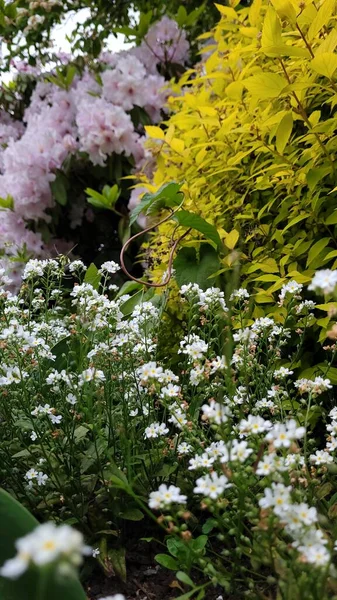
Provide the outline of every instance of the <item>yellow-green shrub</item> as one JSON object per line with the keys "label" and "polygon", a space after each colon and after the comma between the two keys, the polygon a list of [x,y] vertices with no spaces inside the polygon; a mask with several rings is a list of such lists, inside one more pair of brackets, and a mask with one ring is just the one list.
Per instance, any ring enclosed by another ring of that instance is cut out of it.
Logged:
{"label": "yellow-green shrub", "polygon": [[[223,273],[239,262],[244,281],[252,284],[259,304],[269,302],[273,295],[290,277],[306,284],[318,267],[336,267],[337,184],[335,155],[337,147],[337,81],[335,77],[337,66],[337,29],[336,24],[337,0],[306,1],[292,0],[255,0],[250,8],[235,10],[236,0],[231,7],[218,7],[222,17],[215,31],[202,37],[209,40],[211,54],[205,62],[183,76],[170,102],[171,114],[165,130],[149,126],[150,145],[156,158],[156,168],[151,181],[143,174],[140,179],[153,191],[167,181],[184,181],[185,209],[197,213],[216,226],[229,253],[220,260]],[[149,244],[154,264],[151,277],[159,280],[167,266],[169,245],[176,223],[171,221],[159,227]],[[194,231],[182,241],[183,245],[195,245],[199,235]]]}

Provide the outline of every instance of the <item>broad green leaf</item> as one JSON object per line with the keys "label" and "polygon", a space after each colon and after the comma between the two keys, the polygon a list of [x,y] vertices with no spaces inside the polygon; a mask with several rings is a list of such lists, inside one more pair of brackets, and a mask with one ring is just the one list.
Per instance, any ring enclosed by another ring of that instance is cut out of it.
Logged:
{"label": "broad green leaf", "polygon": [[168,183],[160,187],[158,191],[153,194],[145,193],[142,198],[140,203],[132,210],[130,217],[130,225],[133,224],[141,213],[145,213],[150,208],[152,204],[158,201],[161,201],[159,208],[179,206],[182,202],[183,198],[181,191],[181,184],[173,183]]}
{"label": "broad green leaf", "polygon": [[190,577],[185,573],[181,571],[178,571],[176,574],[177,579],[183,583],[191,587],[194,587],[194,584]]}
{"label": "broad green leaf", "polygon": [[101,274],[98,273],[98,269],[94,263],[91,263],[87,270],[84,278],[84,282],[90,284],[96,290],[98,290],[101,278]]}
{"label": "broad green leaf", "polygon": [[119,514],[119,517],[126,520],[135,521],[139,521],[143,519],[144,518],[144,514],[139,509],[135,508],[127,508],[127,509]]}
{"label": "broad green leaf", "polygon": [[127,578],[126,565],[126,551],[123,547],[121,548],[108,550],[108,553],[107,553],[109,561],[111,564],[116,575],[125,583]]}
{"label": "broad green leaf", "polygon": [[315,57],[311,62],[311,66],[314,71],[330,79],[331,79],[335,72],[337,68],[337,55],[333,53],[325,52],[327,53],[322,53]]}
{"label": "broad green leaf", "polygon": [[324,223],[327,225],[333,225],[337,224],[337,210],[336,210],[324,220]]}
{"label": "broad green leaf", "polygon": [[283,233],[289,229],[303,220],[309,217],[309,214],[304,214],[306,215],[300,215],[292,219],[286,226],[283,230],[282,233]]}
{"label": "broad green leaf", "polygon": [[58,173],[54,181],[50,185],[52,193],[55,198],[56,202],[62,206],[65,206],[67,203],[67,199],[66,178],[62,173]]}
{"label": "broad green leaf", "polygon": [[177,282],[180,287],[191,282],[196,283],[203,289],[206,289],[215,283],[215,277],[211,275],[215,273],[220,269],[220,264],[217,252],[208,244],[202,244],[198,256],[195,248],[187,247],[182,248],[175,259],[173,264],[176,274],[176,278]]}
{"label": "broad green leaf", "polygon": [[220,247],[222,243],[219,235],[217,229],[213,225],[209,223],[197,214],[185,210],[181,210],[174,214],[174,218],[181,225],[188,228],[192,228],[204,234],[206,238],[207,238],[214,242],[216,246]]}
{"label": "broad green leaf", "polygon": [[293,120],[292,113],[288,111],[281,120],[277,129],[276,134],[276,148],[279,153],[282,154],[289,140],[292,131],[293,125]]}
{"label": "broad green leaf", "polygon": [[14,206],[14,200],[12,196],[8,195],[7,196],[6,198],[0,198],[0,211],[2,208],[5,209],[13,210]]}
{"label": "broad green leaf", "polygon": [[155,557],[156,562],[157,562],[162,566],[168,569],[175,571],[177,571],[179,566],[178,562],[171,556],[170,556],[166,554],[157,554]]}
{"label": "broad green leaf", "polygon": [[307,264],[306,262],[306,267],[309,267],[310,265],[313,261],[329,243],[332,239],[329,237],[325,237],[316,242],[310,249],[308,253]]}
{"label": "broad green leaf", "polygon": [[127,281],[121,287],[116,295],[116,298],[120,298],[118,297],[128,294],[133,291],[143,289],[143,288],[142,284],[132,281]]}

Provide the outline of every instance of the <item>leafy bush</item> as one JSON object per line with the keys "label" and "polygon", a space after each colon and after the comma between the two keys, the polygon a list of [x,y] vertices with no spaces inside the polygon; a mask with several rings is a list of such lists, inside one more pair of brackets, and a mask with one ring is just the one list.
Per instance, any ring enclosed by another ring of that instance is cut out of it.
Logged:
{"label": "leafy bush", "polygon": [[150,28],[142,44],[120,54],[104,53],[95,61],[85,62],[79,58],[72,62],[62,56],[55,70],[47,72],[40,66],[18,65],[19,75],[5,91],[6,109],[0,112],[0,208],[3,212],[0,227],[0,253],[20,278],[19,264],[29,257],[48,256],[60,250],[64,253],[72,250],[89,264],[93,260],[100,262],[118,256],[121,244],[130,234],[127,204],[130,197],[130,181],[123,179],[144,161],[144,125],[161,120],[167,94],[165,78],[159,71],[166,75],[173,62],[178,63],[182,70],[188,54],[188,44],[184,30],[180,30],[176,22],[165,17]]}
{"label": "leafy bush", "polygon": [[[1,389],[0,402],[0,456],[2,485],[43,520],[51,519],[80,526],[88,541],[102,550],[97,559],[108,572],[112,566],[122,579],[126,577],[124,558],[128,535],[127,522],[140,521],[146,531],[151,520],[161,528],[167,550],[157,556],[158,563],[174,571],[188,597],[202,598],[212,584],[225,592],[235,589],[236,597],[259,597],[273,590],[282,598],[331,598],[335,592],[337,575],[334,564],[336,535],[336,410],[330,377],[334,376],[335,343],[322,348],[323,359],[310,377],[297,379],[299,360],[313,321],[314,303],[302,300],[302,285],[291,281],[279,293],[278,308],[282,324],[268,317],[254,318],[254,303],[244,288],[234,290],[229,299],[217,288],[202,289],[194,283],[180,289],[186,315],[176,355],[158,356],[167,299],[130,282],[120,292],[112,282],[119,265],[105,262],[99,271],[63,257],[58,260],[31,261],[27,264],[19,297],[2,290],[0,298]],[[317,272],[310,286],[332,298],[337,281],[336,272]]]}
{"label": "leafy bush", "polygon": [[[204,49],[211,54],[200,66],[184,75],[170,100],[171,115],[162,128],[149,128],[148,132],[152,139],[150,146],[157,165],[152,176],[141,175],[141,185],[153,191],[168,181],[183,182],[182,190],[185,194],[185,209],[198,214],[216,227],[226,249],[221,255],[217,274],[232,272],[233,267],[240,267],[244,285],[252,285],[257,304],[273,302],[273,294],[292,278],[301,283],[309,282],[315,270],[323,265],[332,268],[337,264],[336,233],[337,222],[335,161],[336,145],[336,77],[337,59],[334,53],[337,43],[336,16],[337,3],[333,0],[301,3],[296,0],[255,0],[250,8],[218,7],[222,17],[214,31],[201,37],[210,44]],[[173,220],[160,226],[149,242],[150,274],[157,282],[167,267],[170,241],[180,233]],[[185,255],[198,245],[198,237],[193,233],[183,240]]]}

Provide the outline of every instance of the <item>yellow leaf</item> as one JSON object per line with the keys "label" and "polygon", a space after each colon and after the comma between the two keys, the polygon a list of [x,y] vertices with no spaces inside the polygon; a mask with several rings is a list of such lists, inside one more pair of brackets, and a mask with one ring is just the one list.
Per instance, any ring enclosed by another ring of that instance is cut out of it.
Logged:
{"label": "yellow leaf", "polygon": [[308,253],[308,256],[306,266],[308,267],[329,243],[332,239],[330,237],[326,237],[317,241],[310,249]]}
{"label": "yellow leaf", "polygon": [[244,83],[245,86],[254,97],[261,100],[270,98],[274,98],[278,96],[287,84],[286,80],[281,76],[275,73],[265,73],[261,72],[245,80]]}
{"label": "yellow leaf", "polygon": [[272,3],[278,14],[282,19],[286,19],[293,23],[296,21],[296,12],[295,7],[291,1],[289,0],[271,0]]}
{"label": "yellow leaf", "polygon": [[311,61],[311,66],[314,71],[328,78],[331,78],[337,68],[337,55],[333,53],[329,52],[325,52],[318,55]]}
{"label": "yellow leaf", "polygon": [[238,15],[234,8],[225,6],[215,3],[216,8],[218,9],[222,16],[224,16],[231,20],[236,20],[238,17]]}
{"label": "yellow leaf", "polygon": [[314,56],[318,56],[318,55],[326,52],[330,53],[334,51],[337,45],[337,31],[336,29],[332,29],[328,36],[323,40],[321,44],[317,49]]}
{"label": "yellow leaf", "polygon": [[268,6],[263,25],[261,41],[261,46],[264,51],[264,47],[282,45],[282,39],[281,34],[282,30],[280,21],[276,12],[272,6]]}
{"label": "yellow leaf", "polygon": [[260,15],[262,3],[262,0],[254,0],[249,10],[249,20],[250,24],[254,27],[258,25],[261,19],[261,15]]}
{"label": "yellow leaf", "polygon": [[225,90],[226,94],[230,99],[239,101],[241,100],[244,87],[243,83],[240,81],[236,81],[232,82],[228,85],[227,86]]}
{"label": "yellow leaf", "polygon": [[262,48],[263,53],[270,57],[279,56],[284,56],[304,58],[310,58],[310,54],[308,49],[284,44],[274,45],[266,46]]}
{"label": "yellow leaf", "polygon": [[307,35],[309,41],[313,40],[317,35],[323,27],[327,25],[332,15],[336,5],[336,0],[325,0],[322,4],[310,26]]}
{"label": "yellow leaf", "polygon": [[163,130],[160,127],[156,126],[145,126],[145,130],[149,137],[161,140],[164,140],[165,138],[165,134]]}
{"label": "yellow leaf", "polygon": [[280,122],[276,134],[276,148],[279,153],[282,154],[289,140],[292,131],[293,125],[293,120],[292,113],[288,111],[284,116]]}
{"label": "yellow leaf", "polygon": [[176,152],[180,154],[184,151],[185,145],[183,140],[182,139],[174,138],[170,141],[170,147]]}
{"label": "yellow leaf", "polygon": [[235,229],[228,233],[225,239],[225,244],[228,249],[233,250],[239,238],[239,234],[237,230]]}

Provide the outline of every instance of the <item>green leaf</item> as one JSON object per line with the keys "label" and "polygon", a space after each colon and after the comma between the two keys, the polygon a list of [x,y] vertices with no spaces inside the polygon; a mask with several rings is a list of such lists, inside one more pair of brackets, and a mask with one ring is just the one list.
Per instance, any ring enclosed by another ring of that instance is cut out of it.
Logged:
{"label": "green leaf", "polygon": [[193,552],[194,551],[198,551],[204,549],[208,541],[208,536],[206,535],[200,535],[200,536],[192,541]]}
{"label": "green leaf", "polygon": [[[133,210],[130,215],[130,225],[133,224],[141,213],[145,214],[152,204],[156,202],[157,210],[161,209],[161,208],[178,206],[182,203],[183,197],[180,191],[181,187],[181,184],[173,183],[169,183],[160,187],[158,191],[153,194],[145,193],[140,202]],[[159,204],[158,201],[162,201]]]}
{"label": "green leaf", "polygon": [[309,267],[312,262],[329,243],[332,239],[329,237],[325,237],[316,242],[310,249],[308,253],[307,264],[306,262],[306,267]]}
{"label": "green leaf", "polygon": [[91,263],[87,270],[84,278],[84,282],[90,284],[96,290],[98,290],[101,278],[101,274],[99,272],[98,274],[98,269],[94,263]]}
{"label": "green leaf", "polygon": [[335,210],[330,216],[325,219],[324,223],[327,225],[333,225],[337,224],[337,210]]}
{"label": "green leaf", "polygon": [[143,519],[144,518],[144,514],[139,509],[135,508],[129,508],[119,514],[119,517],[126,520],[135,521],[139,521]]}
{"label": "green leaf", "polygon": [[184,583],[189,586],[194,587],[194,584],[190,577],[185,573],[181,571],[178,571],[176,574],[177,579],[183,583]]}
{"label": "green leaf", "polygon": [[115,572],[122,581],[125,583],[127,578],[126,573],[126,559],[125,561],[126,552],[125,548],[119,548],[117,549],[110,549],[108,552],[108,558]]}
{"label": "green leaf", "polygon": [[121,287],[116,295],[116,299],[124,295],[128,294],[133,291],[143,289],[143,288],[142,284],[132,281],[127,281]]}
{"label": "green leaf", "polygon": [[172,557],[168,555],[164,554],[157,554],[155,557],[156,562],[157,562],[162,566],[168,569],[175,571],[178,569],[178,562]]}
{"label": "green leaf", "polygon": [[194,213],[185,210],[181,210],[174,214],[174,219],[181,225],[188,228],[192,228],[204,234],[206,238],[210,239],[219,248],[222,244],[220,237],[216,228],[200,216]]}
{"label": "green leaf", "polygon": [[176,278],[177,282],[180,287],[191,282],[196,283],[203,289],[206,289],[212,285],[215,281],[215,277],[210,277],[220,269],[220,264],[217,252],[208,244],[202,244],[198,255],[195,248],[185,247],[180,250],[173,264],[176,274]]}
{"label": "green leaf", "polygon": [[212,518],[208,518],[207,520],[202,527],[202,531],[204,534],[208,534],[209,533],[217,526],[217,522],[216,520]]}
{"label": "green leaf", "polygon": [[14,206],[14,200],[12,196],[8,195],[7,196],[6,198],[0,198],[0,209],[2,208],[6,209],[13,210]]}
{"label": "green leaf", "polygon": [[67,184],[67,180],[63,173],[58,173],[55,180],[50,184],[51,190],[56,202],[62,206],[65,206],[67,203],[67,190],[66,188]]}

